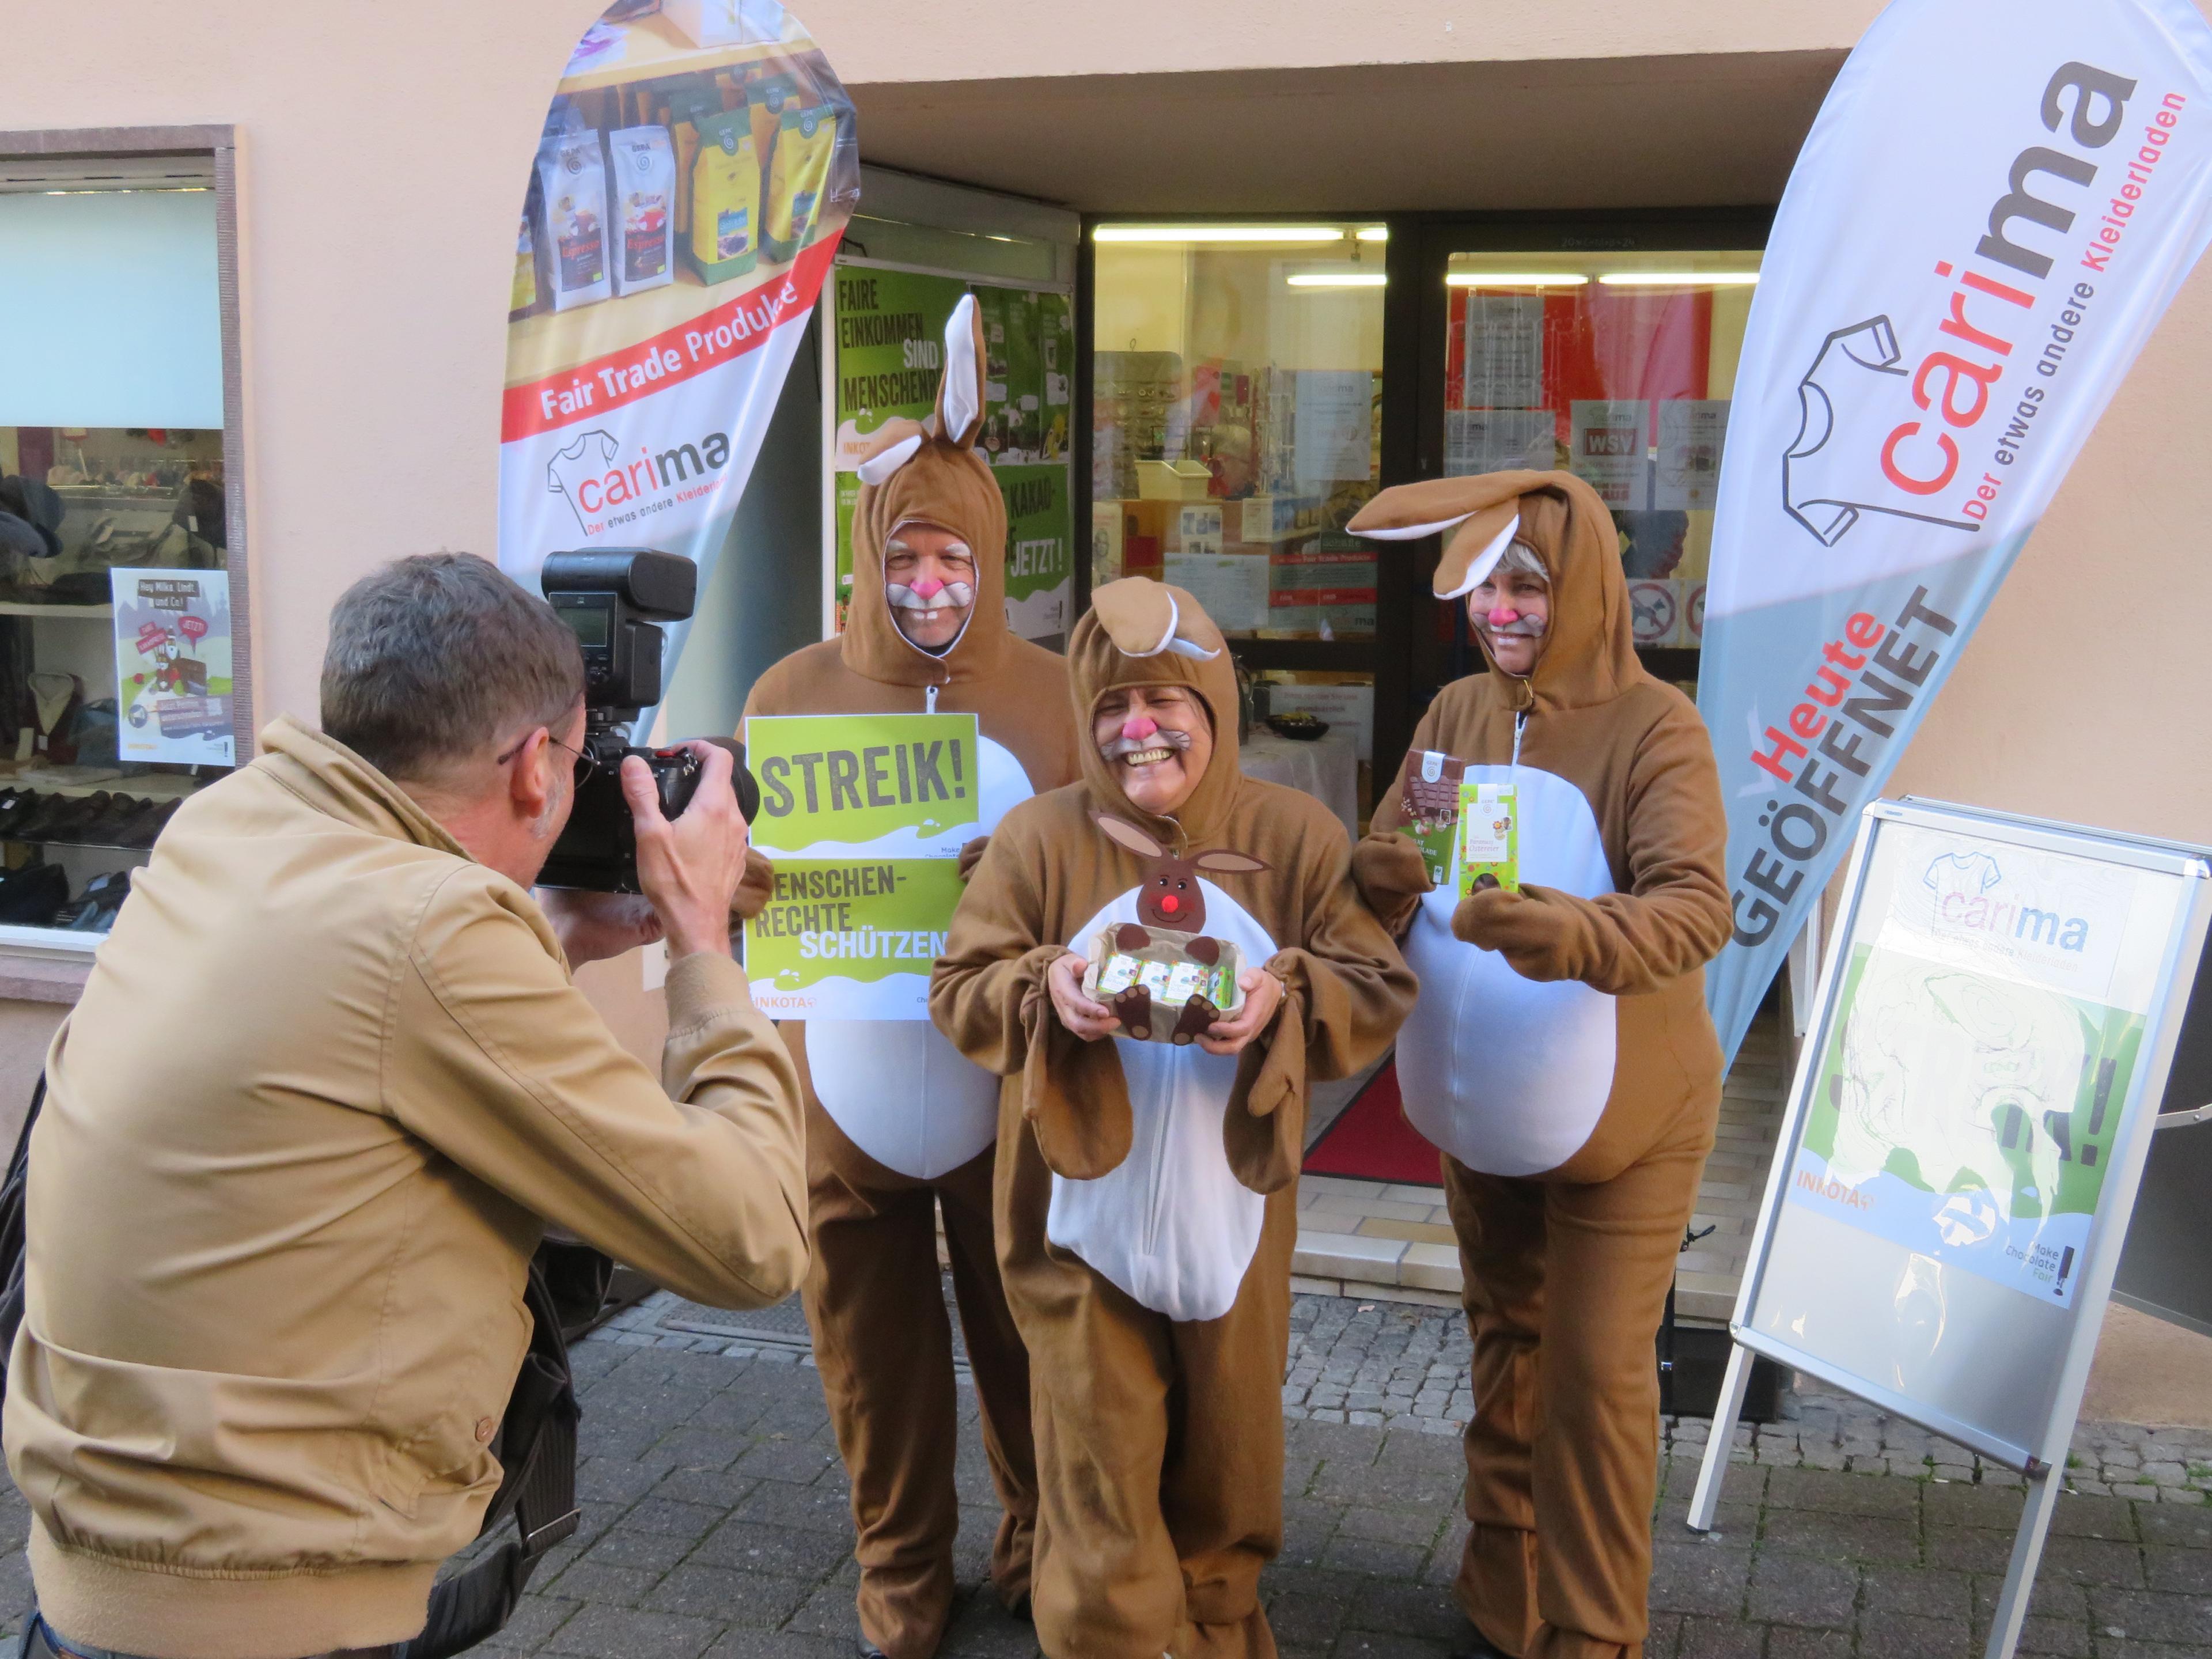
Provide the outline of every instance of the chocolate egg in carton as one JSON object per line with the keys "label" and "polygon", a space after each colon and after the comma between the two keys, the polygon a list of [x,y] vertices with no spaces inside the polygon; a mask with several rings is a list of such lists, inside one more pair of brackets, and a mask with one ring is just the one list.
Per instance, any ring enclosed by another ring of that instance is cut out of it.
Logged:
{"label": "chocolate egg in carton", "polygon": [[1121,1024],[1121,1035],[1144,1041],[1188,1044],[1216,1021],[1234,1018],[1246,1000],[1239,980],[1245,966],[1237,946],[1226,939],[1133,924],[1103,928],[1094,940],[1083,981],[1086,995],[1111,1009]]}

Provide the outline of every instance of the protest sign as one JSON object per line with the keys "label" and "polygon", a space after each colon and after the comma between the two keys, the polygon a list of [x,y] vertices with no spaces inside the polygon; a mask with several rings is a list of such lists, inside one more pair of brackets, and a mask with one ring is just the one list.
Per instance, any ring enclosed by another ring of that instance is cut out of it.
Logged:
{"label": "protest sign", "polygon": [[753,717],[745,726],[749,759],[761,783],[762,805],[753,827],[754,844],[775,864],[775,888],[767,907],[745,928],[746,963],[757,1006],[777,1018],[926,1019],[928,976],[962,890],[957,857],[963,845],[982,832],[984,781],[981,775],[977,721],[972,714]]}

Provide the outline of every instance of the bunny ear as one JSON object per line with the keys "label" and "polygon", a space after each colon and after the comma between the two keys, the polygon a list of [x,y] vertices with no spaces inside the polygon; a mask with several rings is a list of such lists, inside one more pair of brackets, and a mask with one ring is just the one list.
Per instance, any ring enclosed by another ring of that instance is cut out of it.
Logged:
{"label": "bunny ear", "polygon": [[1093,591],[1092,608],[1115,648],[1126,656],[1142,659],[1170,653],[1200,662],[1219,656],[1219,647],[1208,647],[1189,637],[1176,591],[1163,583],[1140,578],[1124,578]]}
{"label": "bunny ear", "polygon": [[1439,599],[1460,597],[1486,578],[1509,546],[1518,521],[1520,496],[1558,486],[1559,474],[1522,470],[1429,481],[1384,489],[1370,500],[1346,526],[1354,533],[1378,540],[1410,540],[1458,527],[1448,544],[1434,579],[1433,589]]}
{"label": "bunny ear", "polygon": [[1270,867],[1266,862],[1247,854],[1227,850],[1215,850],[1200,854],[1191,862],[1200,870],[1221,872],[1252,872],[1264,871]]}
{"label": "bunny ear", "polygon": [[919,452],[927,435],[925,428],[911,420],[899,419],[888,422],[877,435],[874,447],[856,469],[863,483],[880,487]]}
{"label": "bunny ear", "polygon": [[947,324],[945,339],[945,368],[934,416],[937,436],[963,450],[972,449],[980,433],[984,413],[983,380],[985,343],[976,298],[971,292],[962,295]]}
{"label": "bunny ear", "polygon": [[1110,814],[1099,812],[1092,814],[1093,821],[1108,837],[1143,858],[1158,858],[1166,856],[1166,849],[1139,826]]}
{"label": "bunny ear", "polygon": [[1460,598],[1486,580],[1498,565],[1518,530],[1521,522],[1516,503],[1510,502],[1472,516],[1448,544],[1432,584],[1435,596],[1442,600]]}

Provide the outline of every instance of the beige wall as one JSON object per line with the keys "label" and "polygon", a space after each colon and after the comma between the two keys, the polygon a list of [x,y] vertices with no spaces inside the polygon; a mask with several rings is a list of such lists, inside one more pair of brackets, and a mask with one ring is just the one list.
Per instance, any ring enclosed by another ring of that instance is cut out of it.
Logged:
{"label": "beige wall", "polygon": [[794,5],[849,83],[939,82],[1067,75],[1077,69],[1114,75],[1396,64],[1815,51],[1850,45],[1881,9],[1881,0],[1590,0],[1570,8],[1552,0],[1486,0],[1463,4],[1415,0],[1214,0],[1200,4],[1164,3],[1005,5],[1002,0],[942,0],[904,15],[881,0],[800,0]]}
{"label": "beige wall", "polygon": [[[12,11],[7,125],[24,128],[233,121],[240,128],[246,474],[261,714],[313,712],[324,615],[342,586],[379,560],[413,550],[494,546],[495,453],[513,219],[544,102],[568,48],[602,0],[389,0],[382,5],[94,0]],[[1577,9],[1568,32],[1555,4],[1502,0],[1476,7],[1283,0],[1018,8],[970,0],[900,9],[871,0],[816,0],[800,9],[860,98],[871,155],[990,183],[1013,155],[1134,206],[1163,206],[1209,168],[1209,144],[1238,148],[1237,188],[1282,211],[1372,210],[1403,202],[1317,200],[1370,176],[1425,180],[1466,209],[1544,200],[1736,200],[1776,182],[1826,73],[1877,8],[1872,0],[1606,0]],[[2199,275],[2152,342],[1904,765],[1902,788],[2181,835],[2212,835],[2212,775],[2188,743],[2206,662],[2202,544],[2212,520],[2212,471],[2195,463],[2204,385],[2212,384],[2212,282]],[[1466,141],[1495,92],[1549,160],[1538,172]],[[1194,123],[1227,90],[1288,128]],[[1378,127],[1376,84],[1420,88],[1393,121]],[[1118,143],[1145,166],[1083,174]],[[1326,131],[1326,147],[1278,142],[1281,131]],[[1145,100],[1170,98],[1180,128]]]}

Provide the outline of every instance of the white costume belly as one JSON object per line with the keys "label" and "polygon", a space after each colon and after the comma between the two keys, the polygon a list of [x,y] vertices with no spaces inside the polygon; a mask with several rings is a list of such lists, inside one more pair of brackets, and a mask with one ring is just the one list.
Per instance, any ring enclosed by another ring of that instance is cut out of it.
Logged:
{"label": "white costume belly", "polygon": [[[1613,998],[1575,981],[1541,983],[1522,977],[1498,953],[1465,944],[1453,936],[1449,924],[1458,902],[1456,873],[1425,897],[1404,945],[1404,956],[1420,980],[1418,1000],[1397,1038],[1396,1063],[1407,1118],[1424,1136],[1472,1170],[1498,1176],[1528,1176],[1557,1168],[1589,1140],[1610,1094],[1614,1070],[1616,1032]],[[1521,880],[1587,899],[1614,891],[1595,817],[1581,789],[1556,775],[1526,765],[1468,767],[1469,781],[1516,783],[1520,815]]]}
{"label": "white costume belly", "polygon": [[[1228,1164],[1223,1128],[1238,1065],[1236,1057],[1211,1055],[1195,1046],[1116,1038],[1133,1121],[1130,1154],[1115,1170],[1094,1180],[1052,1179],[1046,1231],[1051,1243],[1073,1252],[1142,1305],[1176,1321],[1209,1321],[1229,1312],[1259,1243],[1267,1200],[1237,1182]],[[1218,887],[1201,878],[1207,935],[1235,943],[1249,967],[1267,963],[1278,948],[1263,929]],[[1107,926],[1137,921],[1133,889],[1098,912],[1067,944],[1087,958],[1097,932]]]}
{"label": "white costume belly", "polygon": [[[927,1018],[894,1021],[817,1019],[807,1022],[806,1057],[816,1096],[842,1132],[873,1160],[911,1179],[934,1180],[978,1156],[995,1139],[1000,1079],[966,1059]],[[990,834],[1007,811],[1035,793],[1025,773],[1012,753],[989,738],[979,738],[978,765],[982,809],[981,834]]]}

